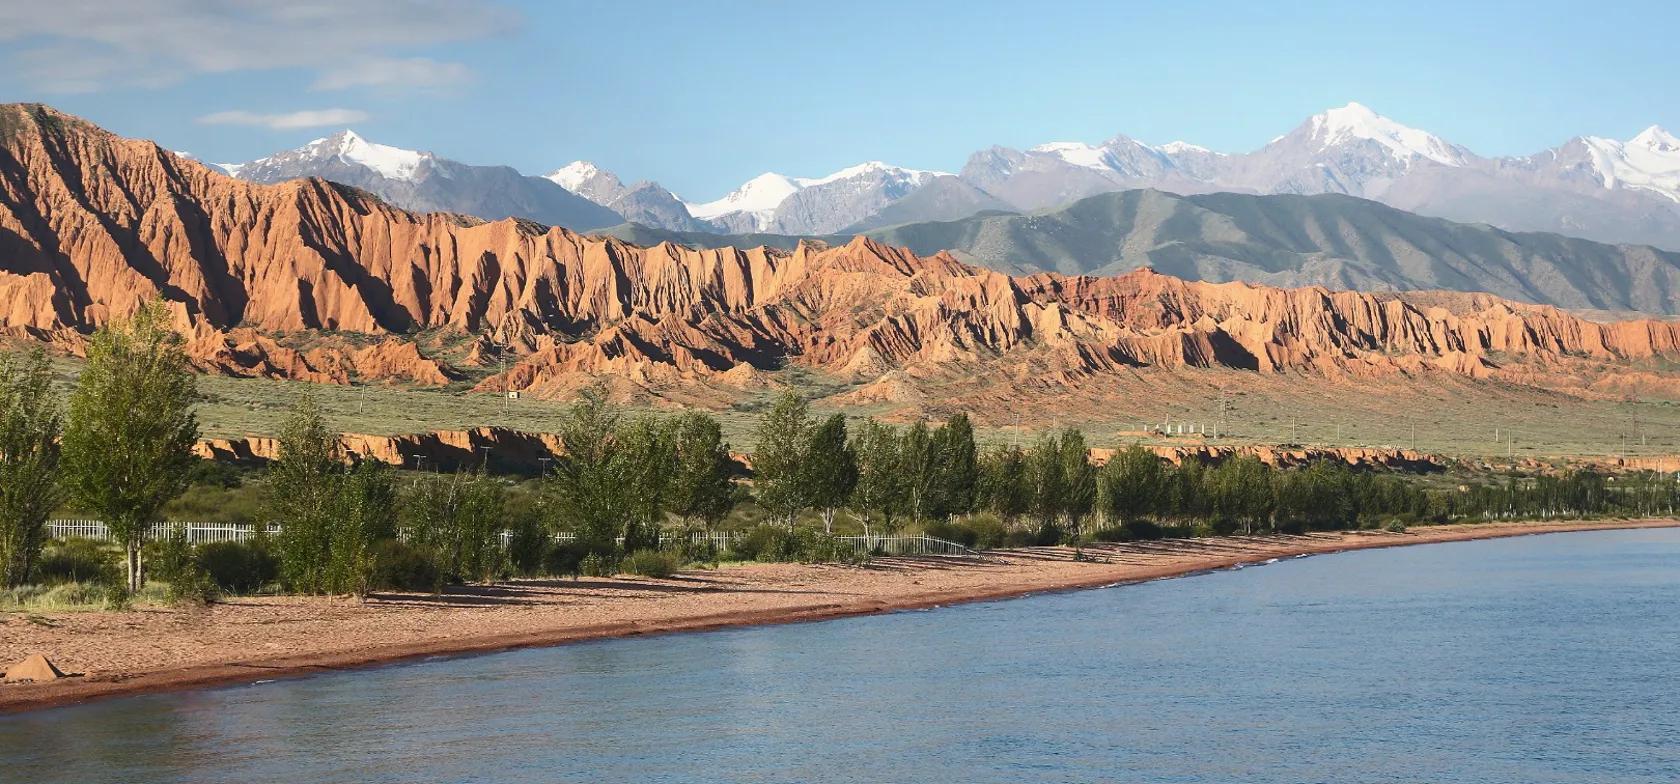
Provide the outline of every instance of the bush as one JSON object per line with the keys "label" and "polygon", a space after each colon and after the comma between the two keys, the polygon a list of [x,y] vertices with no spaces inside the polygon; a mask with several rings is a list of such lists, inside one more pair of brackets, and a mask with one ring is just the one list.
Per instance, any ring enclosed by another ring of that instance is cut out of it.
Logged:
{"label": "bush", "polygon": [[735,541],[733,546],[735,554],[745,560],[752,560],[766,562],[783,562],[796,560],[799,553],[799,544],[794,534],[781,526],[769,525],[761,525],[752,529],[743,537]]}
{"label": "bush", "polygon": [[581,562],[587,554],[586,548],[574,543],[555,544],[542,558],[542,570],[547,574],[553,576],[568,576],[576,579],[581,573]]}
{"label": "bush", "polygon": [[517,575],[526,577],[535,576],[543,570],[546,558],[550,553],[550,536],[532,519],[527,518],[515,521],[508,547],[508,558],[513,570]]}
{"label": "bush", "polygon": [[219,542],[202,545],[198,548],[198,561],[218,588],[225,592],[233,594],[246,594],[254,592],[277,580],[279,576],[279,559],[262,543]]}
{"label": "bush", "polygon": [[641,549],[635,551],[625,558],[621,565],[622,570],[630,574],[655,578],[666,578],[674,574],[681,565],[677,556],[671,553],[652,549]]}
{"label": "bush", "polygon": [[388,590],[435,591],[441,586],[440,575],[425,554],[397,540],[387,539],[376,543],[374,547],[374,572],[371,584],[373,588]]}
{"label": "bush", "polygon": [[602,556],[598,553],[590,552],[583,557],[579,563],[579,570],[584,576],[593,577],[608,577],[617,573],[618,565],[615,558]]}
{"label": "bush", "polygon": [[42,584],[102,580],[110,575],[117,562],[117,552],[105,543],[78,537],[72,537],[60,543],[46,547],[32,577],[33,581]]}
{"label": "bush", "polygon": [[1408,527],[1402,521],[1395,519],[1388,522],[1385,527],[1386,531],[1394,533],[1405,533]]}
{"label": "bush", "polygon": [[170,602],[191,601],[203,603],[214,601],[219,594],[217,586],[200,562],[195,548],[189,541],[184,528],[178,526],[162,538],[147,545],[146,561],[152,577],[168,584],[167,598]]}

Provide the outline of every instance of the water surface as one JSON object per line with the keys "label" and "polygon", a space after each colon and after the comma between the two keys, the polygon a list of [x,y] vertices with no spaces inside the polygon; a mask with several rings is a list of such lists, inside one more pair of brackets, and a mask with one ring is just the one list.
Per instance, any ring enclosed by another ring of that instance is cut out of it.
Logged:
{"label": "water surface", "polygon": [[215,690],[138,697],[0,718],[0,782],[676,782],[1401,782],[1652,783],[1680,780],[1680,530],[1560,534],[1321,556],[1155,583],[836,621],[613,641],[427,662]]}

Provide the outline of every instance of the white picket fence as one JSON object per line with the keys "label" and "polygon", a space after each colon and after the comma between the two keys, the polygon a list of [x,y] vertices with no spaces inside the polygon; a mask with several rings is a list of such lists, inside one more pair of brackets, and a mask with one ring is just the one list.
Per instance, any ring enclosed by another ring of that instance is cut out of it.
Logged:
{"label": "white picket fence", "polygon": [[896,556],[967,556],[978,555],[978,552],[951,541],[924,535],[912,536],[840,536],[835,539],[851,544],[865,552]]}
{"label": "white picket fence", "polygon": [[[908,536],[836,536],[836,540],[864,552],[896,556],[971,556],[979,553],[954,542],[925,535]],[[189,542],[195,544],[246,540],[255,535],[255,526],[251,524],[235,524],[188,522],[161,522],[152,524],[148,538],[155,540],[165,537],[177,526],[183,528]],[[745,536],[741,533],[723,532],[703,533],[661,532],[659,540],[660,548],[673,548],[686,539],[692,545],[708,544],[713,552],[722,552],[730,549]],[[87,519],[50,520],[46,525],[51,537],[57,539],[76,537],[109,541],[110,533],[103,521]],[[554,534],[555,541],[570,542],[577,537],[571,533]],[[503,545],[511,543],[512,532],[502,532]],[[278,534],[278,527],[270,525],[267,530],[270,535]],[[623,540],[621,536],[615,541],[622,546]]]}
{"label": "white picket fence", "polygon": [[[158,522],[151,525],[147,538],[154,540],[164,538],[177,526],[184,528],[189,543],[196,544],[245,540],[255,535],[254,526],[250,524],[237,524],[186,522]],[[103,521],[89,519],[50,520],[46,525],[51,537],[59,539],[75,537],[109,541],[112,535]],[[277,533],[277,527],[269,526],[268,533]]]}

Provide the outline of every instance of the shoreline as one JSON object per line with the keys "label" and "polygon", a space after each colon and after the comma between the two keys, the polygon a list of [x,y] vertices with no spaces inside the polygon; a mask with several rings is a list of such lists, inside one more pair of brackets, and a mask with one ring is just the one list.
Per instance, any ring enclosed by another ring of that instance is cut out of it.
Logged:
{"label": "shoreline", "polygon": [[[1591,522],[1490,523],[1416,527],[1404,533],[1364,531],[1099,544],[1084,549],[1095,561],[1074,562],[1071,548],[1032,548],[989,552],[978,558],[887,558],[863,567],[769,564],[685,572],[671,580],[526,581],[442,595],[385,594],[363,606],[312,598],[235,599],[200,611],[146,610],[127,612],[12,613],[0,620],[0,651],[7,666],[29,653],[44,652],[67,672],[82,670],[78,660],[114,652],[128,657],[130,664],[44,684],[0,684],[0,714],[64,707],[108,698],[227,686],[415,661],[431,657],[475,655],[596,640],[828,620],[1166,579],[1300,555],[1579,531],[1680,527],[1680,518]],[[254,650],[281,646],[289,633],[294,650],[252,655]],[[349,645],[321,646],[321,639],[348,640]],[[242,639],[253,628],[267,632]]]}

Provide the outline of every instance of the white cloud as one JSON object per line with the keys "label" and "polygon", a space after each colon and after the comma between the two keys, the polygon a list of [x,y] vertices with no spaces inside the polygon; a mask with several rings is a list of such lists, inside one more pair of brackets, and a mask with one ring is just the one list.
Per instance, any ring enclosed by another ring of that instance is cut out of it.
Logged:
{"label": "white cloud", "polygon": [[521,23],[517,14],[492,0],[48,0],[41,2],[0,2],[0,49],[14,74],[30,84],[52,92],[89,92],[122,87],[149,87],[173,83],[200,74],[291,69],[315,73],[315,89],[374,88],[384,90],[445,89],[471,80],[471,71],[465,65],[419,56],[424,48],[485,38],[510,32]]}
{"label": "white cloud", "polygon": [[242,110],[233,110],[214,113],[197,118],[199,124],[261,126],[276,130],[290,130],[328,126],[343,126],[366,121],[372,117],[368,112],[352,109],[326,109],[322,110],[306,110],[283,113],[259,113]]}

